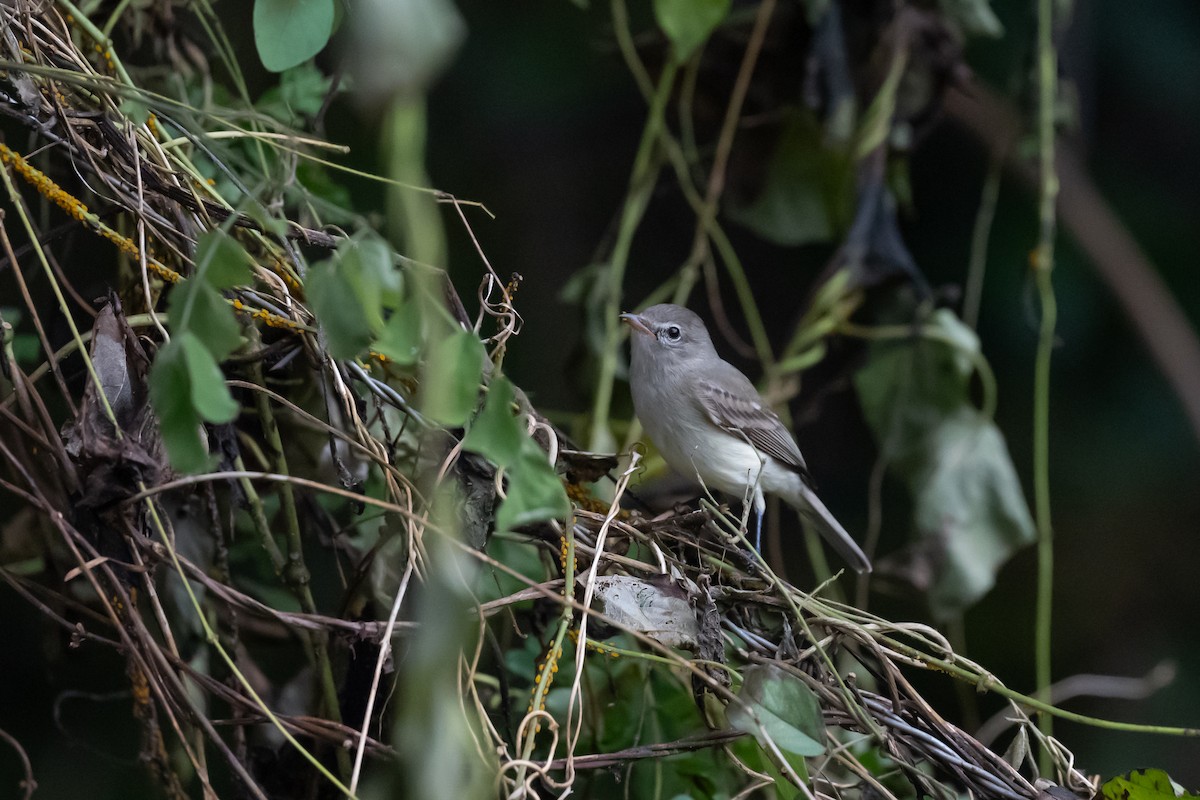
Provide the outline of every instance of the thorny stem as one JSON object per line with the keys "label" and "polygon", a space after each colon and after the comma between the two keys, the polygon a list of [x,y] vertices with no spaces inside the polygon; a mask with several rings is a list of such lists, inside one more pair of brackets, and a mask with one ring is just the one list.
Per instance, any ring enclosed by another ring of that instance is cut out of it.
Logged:
{"label": "thorny stem", "polygon": [[[1040,174],[1039,240],[1034,255],[1034,276],[1041,305],[1041,320],[1035,366],[1034,409],[1034,476],[1035,510],[1038,535],[1038,583],[1035,644],[1036,682],[1039,692],[1048,692],[1052,681],[1051,656],[1052,634],[1053,546],[1049,478],[1049,394],[1051,357],[1054,343],[1057,309],[1051,278],[1054,264],[1054,243],[1056,228],[1056,202],[1059,184],[1055,168],[1055,103],[1057,83],[1057,56],[1053,39],[1054,27],[1054,0],[1038,0],[1037,13],[1038,97],[1038,131]],[[1051,714],[1041,714],[1038,729],[1047,737],[1051,737],[1053,720]],[[1039,769],[1047,774],[1051,767],[1050,754],[1043,750],[1039,759]]]}

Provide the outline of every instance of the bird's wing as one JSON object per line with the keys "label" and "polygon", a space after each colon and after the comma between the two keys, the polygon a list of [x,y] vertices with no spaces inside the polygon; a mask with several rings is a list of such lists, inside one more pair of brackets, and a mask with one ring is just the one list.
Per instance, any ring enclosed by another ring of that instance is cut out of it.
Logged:
{"label": "bird's wing", "polygon": [[700,379],[697,393],[703,410],[714,424],[736,436],[743,437],[764,455],[769,455],[786,467],[800,474],[807,482],[811,481],[805,461],[795,441],[781,420],[763,401],[748,379],[733,367],[725,363],[728,374],[721,375],[722,381]]}

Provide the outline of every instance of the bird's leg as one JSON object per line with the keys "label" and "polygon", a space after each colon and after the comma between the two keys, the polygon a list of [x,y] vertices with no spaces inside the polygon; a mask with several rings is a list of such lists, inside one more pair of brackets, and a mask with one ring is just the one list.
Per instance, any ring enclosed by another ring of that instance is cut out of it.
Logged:
{"label": "bird's leg", "polygon": [[755,513],[756,526],[754,544],[755,550],[761,553],[761,536],[764,513],[764,509],[756,507]]}

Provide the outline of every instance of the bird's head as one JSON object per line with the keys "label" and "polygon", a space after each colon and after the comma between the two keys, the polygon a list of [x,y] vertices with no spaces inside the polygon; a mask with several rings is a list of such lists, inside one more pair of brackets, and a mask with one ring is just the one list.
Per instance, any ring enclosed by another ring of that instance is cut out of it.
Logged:
{"label": "bird's head", "polygon": [[673,361],[715,353],[711,338],[701,318],[689,309],[673,304],[658,304],[650,307],[639,313],[624,313],[619,316],[633,330],[632,347],[636,358],[642,353],[654,358],[670,356]]}

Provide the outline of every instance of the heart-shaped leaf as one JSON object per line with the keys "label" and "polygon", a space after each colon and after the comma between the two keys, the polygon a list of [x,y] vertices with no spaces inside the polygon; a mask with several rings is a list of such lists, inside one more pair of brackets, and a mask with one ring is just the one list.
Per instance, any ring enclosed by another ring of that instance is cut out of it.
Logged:
{"label": "heart-shaped leaf", "polygon": [[332,32],[335,12],[334,0],[255,0],[253,20],[255,42],[262,64],[271,72],[282,72],[311,58],[325,47]]}
{"label": "heart-shaped leaf", "polygon": [[783,752],[804,756],[816,756],[825,753],[823,720],[816,695],[800,679],[773,665],[752,665],[743,671],[744,682],[738,693],[745,705],[731,703],[728,709],[728,721],[736,729],[752,734],[766,747],[768,742],[774,742]]}

